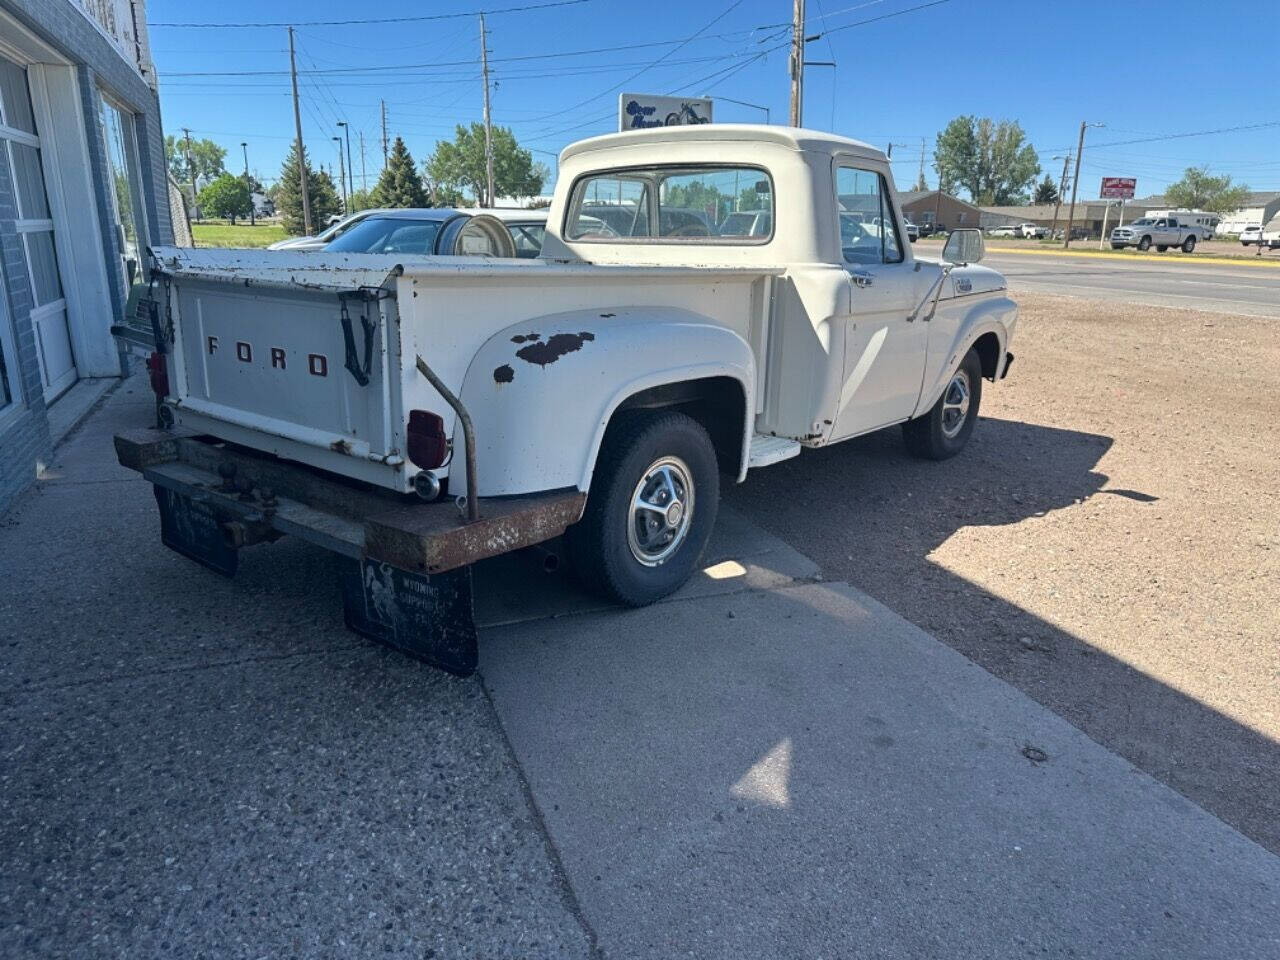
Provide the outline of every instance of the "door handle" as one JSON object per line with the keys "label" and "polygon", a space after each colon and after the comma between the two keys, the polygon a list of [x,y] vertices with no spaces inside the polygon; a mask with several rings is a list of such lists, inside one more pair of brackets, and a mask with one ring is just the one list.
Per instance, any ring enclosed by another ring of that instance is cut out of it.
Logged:
{"label": "door handle", "polygon": [[854,285],[860,288],[870,287],[873,283],[874,278],[872,274],[860,271],[851,271],[850,276]]}

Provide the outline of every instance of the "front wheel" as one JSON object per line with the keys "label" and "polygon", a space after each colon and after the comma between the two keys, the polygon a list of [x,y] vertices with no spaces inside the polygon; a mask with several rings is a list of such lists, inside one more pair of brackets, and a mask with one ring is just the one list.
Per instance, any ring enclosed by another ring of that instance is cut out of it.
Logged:
{"label": "front wheel", "polygon": [[695,419],[678,412],[659,413],[625,413],[609,429],[595,469],[583,518],[566,532],[570,557],[576,574],[591,591],[628,606],[645,606],[671,593],[684,584],[696,568],[714,526],[719,500],[719,472],[714,448],[704,428]]}
{"label": "front wheel", "polygon": [[1144,252],[1150,249],[1151,243],[1150,237],[1144,237],[1137,243],[1137,250]]}
{"label": "front wheel", "polygon": [[1181,247],[1182,251],[1187,254],[1194,252],[1197,242],[1195,236],[1187,236],[1185,239]]}
{"label": "front wheel", "polygon": [[980,358],[975,350],[970,350],[949,380],[941,396],[927,414],[903,424],[904,438],[908,451],[915,456],[927,459],[940,460],[949,458],[960,452],[968,442],[978,415],[982,389],[982,374]]}

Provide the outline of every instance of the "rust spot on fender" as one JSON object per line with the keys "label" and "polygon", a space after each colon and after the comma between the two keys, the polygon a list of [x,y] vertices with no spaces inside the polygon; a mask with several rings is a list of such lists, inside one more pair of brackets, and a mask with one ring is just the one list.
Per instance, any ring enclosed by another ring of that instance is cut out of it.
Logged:
{"label": "rust spot on fender", "polygon": [[516,335],[511,338],[511,342],[518,344],[541,340],[541,335],[535,332],[524,335]]}
{"label": "rust spot on fender", "polygon": [[493,375],[495,382],[501,384],[513,382],[514,376],[514,370],[510,365],[504,364],[494,369]]}
{"label": "rust spot on fender", "polygon": [[332,451],[345,455],[351,455],[351,448],[348,441],[339,439],[332,442],[329,446]]}
{"label": "rust spot on fender", "polygon": [[574,333],[562,333],[554,334],[544,342],[535,342],[518,350],[515,356],[527,362],[544,367],[549,364],[553,363],[566,354],[580,350],[583,343],[595,339],[594,334],[588,332]]}

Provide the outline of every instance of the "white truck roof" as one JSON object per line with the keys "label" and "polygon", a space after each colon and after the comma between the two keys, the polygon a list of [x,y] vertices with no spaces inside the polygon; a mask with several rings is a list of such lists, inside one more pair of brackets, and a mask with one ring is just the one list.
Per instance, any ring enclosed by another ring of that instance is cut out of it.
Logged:
{"label": "white truck roof", "polygon": [[701,124],[651,128],[608,134],[579,141],[566,147],[559,156],[561,161],[587,153],[615,148],[667,142],[679,143],[740,141],[773,143],[798,151],[845,152],[880,161],[887,159],[883,152],[866,143],[817,130],[760,124]]}

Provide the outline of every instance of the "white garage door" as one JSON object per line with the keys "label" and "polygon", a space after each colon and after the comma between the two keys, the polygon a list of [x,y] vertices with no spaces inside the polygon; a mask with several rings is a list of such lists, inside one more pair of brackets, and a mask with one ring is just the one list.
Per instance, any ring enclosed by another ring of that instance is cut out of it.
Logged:
{"label": "white garage door", "polygon": [[26,73],[24,67],[0,57],[0,145],[16,195],[18,214],[14,224],[25,254],[28,280],[34,305],[31,314],[45,401],[50,402],[75,383],[77,375],[67,324],[67,308],[54,241],[53,225],[41,165],[40,142],[35,125]]}

